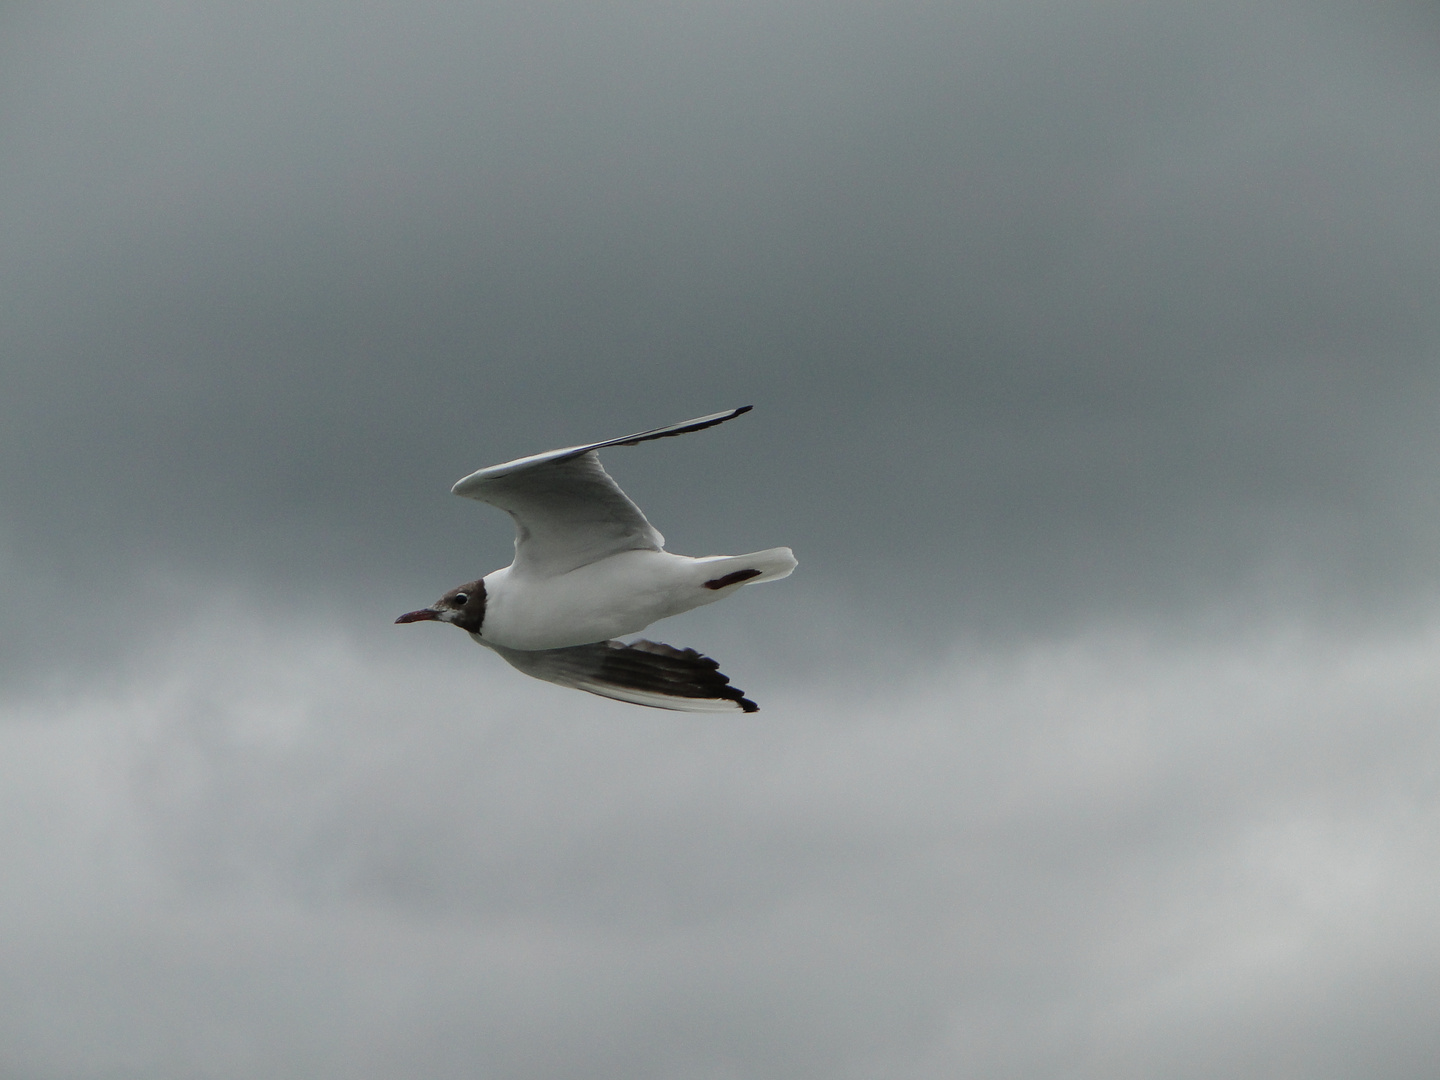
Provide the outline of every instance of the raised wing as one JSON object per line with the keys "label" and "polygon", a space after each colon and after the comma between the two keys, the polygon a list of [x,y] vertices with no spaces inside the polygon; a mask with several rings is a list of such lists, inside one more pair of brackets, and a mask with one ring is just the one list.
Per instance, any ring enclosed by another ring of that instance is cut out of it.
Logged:
{"label": "raised wing", "polygon": [[453,493],[495,505],[510,514],[516,524],[516,571],[544,576],[560,575],[621,551],[637,549],[662,550],[664,539],[601,466],[596,451],[611,446],[626,446],[708,428],[750,411],[749,405],[681,423],[592,444],[559,449],[479,470],[454,484]]}
{"label": "raised wing", "polygon": [[692,649],[678,649],[664,644],[643,640],[627,644],[615,640],[551,650],[523,651],[490,646],[515,668],[535,678],[621,701],[674,711],[697,712],[756,712],[759,707],[718,670],[718,663]]}

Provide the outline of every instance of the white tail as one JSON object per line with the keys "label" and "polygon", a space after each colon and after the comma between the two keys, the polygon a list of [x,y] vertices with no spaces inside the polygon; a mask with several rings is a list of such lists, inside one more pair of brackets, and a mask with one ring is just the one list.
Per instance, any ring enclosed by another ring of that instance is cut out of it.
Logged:
{"label": "white tail", "polygon": [[703,563],[706,576],[706,587],[716,590],[739,584],[756,583],[780,579],[789,576],[798,564],[790,548],[778,547],[739,556],[711,556],[696,561]]}

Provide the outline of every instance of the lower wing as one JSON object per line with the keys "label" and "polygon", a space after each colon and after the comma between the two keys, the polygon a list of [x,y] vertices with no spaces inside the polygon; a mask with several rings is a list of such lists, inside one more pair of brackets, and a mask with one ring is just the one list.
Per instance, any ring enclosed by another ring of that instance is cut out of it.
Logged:
{"label": "lower wing", "polygon": [[680,649],[643,639],[629,644],[613,640],[558,649],[527,651],[489,646],[519,671],[538,679],[620,701],[675,711],[702,712],[758,712],[758,705],[744,696],[718,668],[718,663],[692,649]]}

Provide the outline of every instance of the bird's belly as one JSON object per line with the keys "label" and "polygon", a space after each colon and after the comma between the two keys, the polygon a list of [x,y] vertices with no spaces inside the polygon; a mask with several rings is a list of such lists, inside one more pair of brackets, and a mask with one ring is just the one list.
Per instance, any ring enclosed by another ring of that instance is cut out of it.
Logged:
{"label": "bird's belly", "polygon": [[556,577],[535,578],[511,573],[513,567],[486,576],[487,604],[480,640],[519,650],[553,649],[601,641],[641,631],[655,621],[719,599],[717,592],[702,587],[703,571],[698,569],[695,560],[665,552],[631,550]]}

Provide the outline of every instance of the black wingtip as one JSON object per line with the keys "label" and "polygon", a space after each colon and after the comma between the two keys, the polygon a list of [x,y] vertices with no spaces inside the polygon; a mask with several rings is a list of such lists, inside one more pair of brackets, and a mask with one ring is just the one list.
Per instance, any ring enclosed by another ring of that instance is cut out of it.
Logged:
{"label": "black wingtip", "polygon": [[612,446],[632,446],[647,441],[701,431],[724,423],[752,410],[753,404],[739,407],[661,428],[654,429],[617,439],[595,447]]}
{"label": "black wingtip", "polygon": [[[759,712],[758,704],[746,697],[742,690],[732,685],[715,660],[689,648],[680,649],[665,644],[642,639],[629,644],[612,641],[603,644],[601,675],[608,682],[615,685],[656,692],[679,699],[731,701],[744,713]],[[597,646],[577,647],[589,650]]]}

